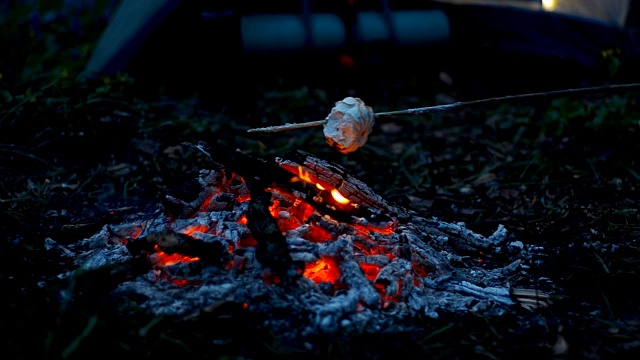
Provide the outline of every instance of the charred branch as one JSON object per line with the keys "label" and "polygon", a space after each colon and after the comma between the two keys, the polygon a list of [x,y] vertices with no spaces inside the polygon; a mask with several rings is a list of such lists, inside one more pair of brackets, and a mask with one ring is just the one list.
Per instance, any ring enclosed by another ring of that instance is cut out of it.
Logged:
{"label": "charred branch", "polygon": [[132,255],[136,257],[142,254],[152,253],[159,250],[167,254],[178,254],[189,257],[198,258],[205,262],[220,265],[229,260],[229,254],[225,246],[225,239],[219,239],[219,241],[204,241],[195,239],[188,235],[171,231],[163,232],[153,233],[127,242],[127,248]]}
{"label": "charred branch", "polygon": [[256,249],[256,257],[259,262],[270,269],[283,280],[291,278],[296,272],[292,267],[293,263],[289,250],[286,239],[279,228],[277,222],[270,213],[269,208],[271,204],[271,194],[265,191],[264,183],[258,179],[254,179],[250,184],[251,199],[247,216],[249,229],[258,243]]}
{"label": "charred branch", "polygon": [[195,194],[196,198],[191,201],[186,201],[174,196],[170,194],[166,194],[163,204],[166,215],[173,219],[184,218],[189,218],[195,214],[205,206],[209,205],[209,200],[213,198],[215,195],[220,193],[220,184],[226,180],[224,172],[208,171],[203,174],[197,179],[199,191]]}

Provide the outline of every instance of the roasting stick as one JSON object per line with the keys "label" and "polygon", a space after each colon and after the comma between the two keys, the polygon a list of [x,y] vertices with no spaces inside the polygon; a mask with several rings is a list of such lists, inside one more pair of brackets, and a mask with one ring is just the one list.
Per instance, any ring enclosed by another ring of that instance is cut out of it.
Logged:
{"label": "roasting stick", "polygon": [[[516,100],[549,97],[561,95],[576,94],[582,94],[602,91],[605,90],[620,90],[636,88],[640,88],[640,83],[633,83],[631,84],[623,84],[581,88],[558,90],[542,92],[513,95],[461,102],[456,103],[409,109],[394,111],[373,113],[374,117],[378,118],[402,115],[421,115],[439,111],[445,111],[479,105],[484,105],[512,100]],[[248,129],[249,133],[258,132],[270,133],[322,126],[328,123],[328,119],[301,123],[289,123],[282,125],[257,128]]]}
{"label": "roasting stick", "polygon": [[307,128],[321,126],[325,125],[327,122],[327,120],[319,120],[315,121],[300,123],[288,123],[283,125],[271,126],[259,128],[253,128],[248,130],[247,132],[258,132],[271,133],[291,130]]}

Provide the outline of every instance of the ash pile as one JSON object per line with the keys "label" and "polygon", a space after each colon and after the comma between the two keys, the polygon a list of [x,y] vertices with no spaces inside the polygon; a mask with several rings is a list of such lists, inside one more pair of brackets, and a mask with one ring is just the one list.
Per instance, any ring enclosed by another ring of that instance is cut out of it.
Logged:
{"label": "ash pile", "polygon": [[47,238],[48,248],[73,264],[69,271],[59,275],[59,279],[70,279],[78,273],[117,268],[124,275],[111,294],[117,306],[130,307],[133,301],[137,309],[163,316],[193,318],[228,303],[237,304],[239,311],[261,315],[262,325],[274,333],[291,339],[340,331],[359,333],[396,331],[406,319],[418,317],[437,318],[443,313],[471,312],[500,315],[520,306],[532,311],[550,304],[548,294],[535,290],[538,279],[530,279],[527,270],[542,260],[541,249],[518,241],[501,224],[488,236],[473,232],[462,223],[447,223],[388,203],[362,182],[349,175],[345,169],[300,151],[287,158],[264,161],[239,152],[217,149],[214,154],[200,145],[199,149],[212,158],[214,166],[199,173],[197,190],[180,198],[169,194],[156,213],[126,221],[116,226],[108,225],[91,237],[65,246]]}

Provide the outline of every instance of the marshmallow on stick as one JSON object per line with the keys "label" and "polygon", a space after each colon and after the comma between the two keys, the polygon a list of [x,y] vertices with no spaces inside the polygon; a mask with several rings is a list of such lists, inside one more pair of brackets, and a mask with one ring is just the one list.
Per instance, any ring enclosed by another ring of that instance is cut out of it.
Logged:
{"label": "marshmallow on stick", "polygon": [[328,144],[344,154],[350,153],[363,146],[366,142],[375,122],[374,115],[372,108],[365,105],[363,101],[358,98],[348,97],[336,103],[325,121],[323,132],[326,140]]}
{"label": "marshmallow on stick", "polygon": [[361,147],[366,143],[375,123],[375,118],[374,113],[371,107],[365,105],[361,99],[352,97],[347,97],[340,101],[336,102],[330,113],[325,120],[315,121],[303,123],[295,123],[248,130],[248,132],[277,132],[318,126],[323,125],[323,133],[328,144],[344,154],[350,153]]}
{"label": "marshmallow on stick", "polygon": [[509,100],[520,100],[530,98],[547,98],[561,95],[591,93],[605,91],[632,89],[640,87],[638,83],[624,84],[562,90],[506,96],[440,105],[386,112],[374,113],[370,106],[365,106],[363,101],[358,98],[349,97],[337,102],[328,117],[324,120],[301,123],[293,123],[277,126],[249,129],[248,132],[276,132],[313,127],[323,125],[325,137],[328,143],[339,151],[346,154],[354,151],[363,146],[366,142],[374,124],[374,117],[405,115],[421,115],[439,111],[452,110],[470,106],[485,105],[495,103],[502,103]]}

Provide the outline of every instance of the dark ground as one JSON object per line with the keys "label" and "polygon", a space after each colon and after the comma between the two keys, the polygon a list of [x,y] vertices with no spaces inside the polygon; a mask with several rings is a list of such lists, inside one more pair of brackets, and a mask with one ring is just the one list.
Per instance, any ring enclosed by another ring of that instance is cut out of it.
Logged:
{"label": "dark ground", "polygon": [[[351,70],[335,66],[329,76],[316,68],[298,74],[257,65],[245,69],[213,67],[213,74],[243,73],[231,84],[228,76],[186,80],[178,92],[154,83],[176,83],[175,67],[140,77],[129,74],[80,79],[76,78],[109,14],[105,9],[77,6],[76,12],[35,12],[18,6],[2,10],[0,74],[0,218],[3,237],[0,252],[2,358],[112,358],[123,355],[148,358],[186,357],[199,358],[260,358],[270,355],[300,358],[476,358],[514,358],[518,356],[573,359],[632,358],[640,355],[640,297],[637,293],[640,265],[640,91],[602,91],[580,96],[548,98],[378,121],[366,146],[351,155],[340,155],[326,145],[320,128],[273,134],[247,134],[249,127],[323,119],[336,101],[350,95],[361,96],[376,112],[446,103],[525,90],[551,90],[566,85],[592,85],[629,82],[621,75],[595,79],[581,69],[548,67],[545,82],[525,69],[538,63],[512,59],[521,65],[521,83],[516,70],[501,70],[509,60],[499,55],[476,59],[477,78],[469,68],[458,72],[446,54],[432,63],[401,65],[396,64]],[[408,334],[325,336],[307,349],[282,348],[268,333],[251,326],[260,320],[227,308],[188,322],[154,317],[134,311],[116,311],[106,295],[118,281],[105,272],[70,283],[53,281],[68,265],[57,261],[43,248],[46,237],[67,244],[92,235],[106,224],[117,224],[129,216],[146,213],[166,192],[183,185],[209,164],[202,155],[179,145],[184,142],[220,143],[268,160],[298,148],[346,167],[386,199],[447,221],[463,221],[479,233],[489,232],[500,222],[521,241],[542,246],[547,257],[543,267],[531,270],[542,284],[547,277],[557,285],[552,306],[532,313],[520,308],[498,319],[479,314],[442,314],[439,320],[415,319],[421,330]],[[66,288],[75,298],[64,298]]]}

